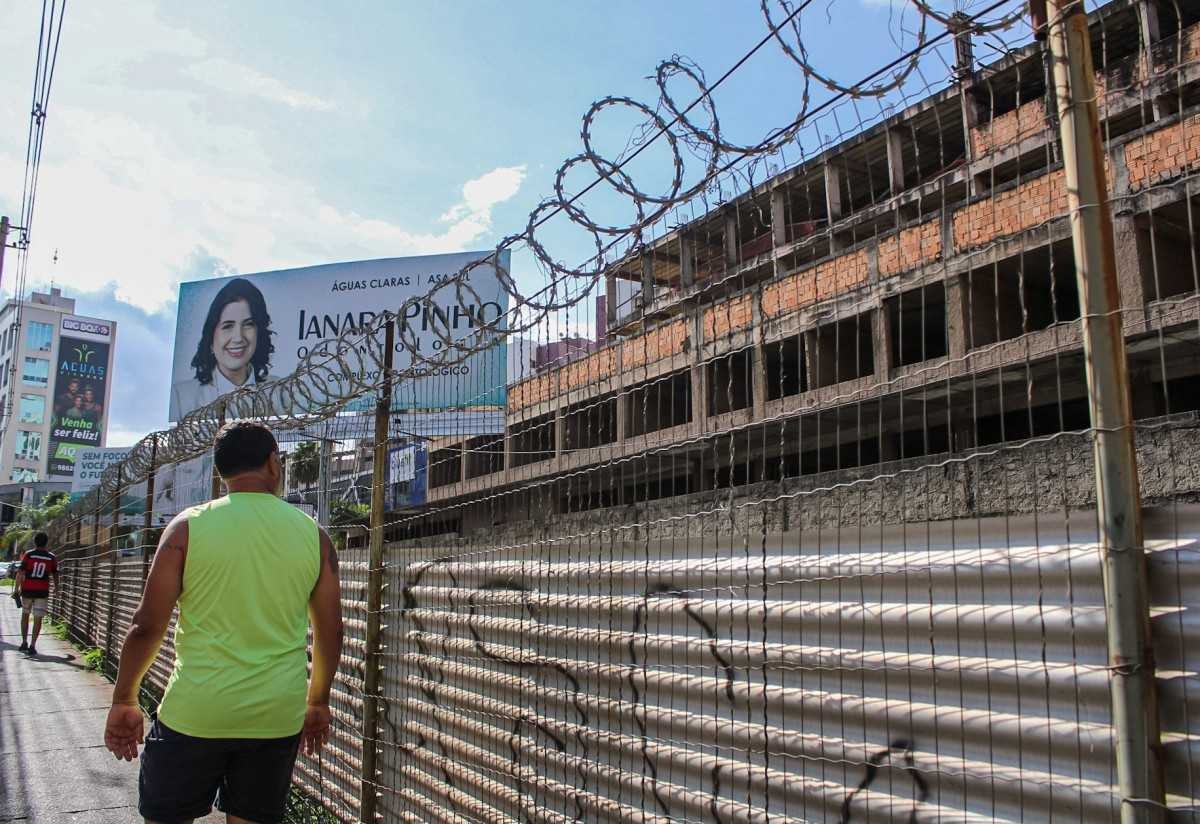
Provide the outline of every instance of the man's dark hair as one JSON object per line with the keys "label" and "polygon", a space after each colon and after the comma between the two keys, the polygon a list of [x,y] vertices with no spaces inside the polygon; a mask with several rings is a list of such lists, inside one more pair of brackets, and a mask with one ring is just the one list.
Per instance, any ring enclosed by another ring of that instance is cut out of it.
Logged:
{"label": "man's dark hair", "polygon": [[34,538],[34,545],[38,548],[43,548],[48,545],[49,537],[45,532],[38,532]]}
{"label": "man's dark hair", "polygon": [[220,289],[209,308],[195,354],[191,361],[197,381],[203,385],[211,385],[217,362],[212,347],[216,328],[225,307],[234,302],[245,300],[257,330],[256,348],[251,357],[250,364],[255,381],[262,381],[268,375],[270,357],[275,349],[270,337],[275,334],[270,327],[271,321],[262,292],[249,281],[243,278],[233,278]]}
{"label": "man's dark hair", "polygon": [[271,454],[278,452],[278,445],[270,430],[262,424],[255,422],[242,421],[225,424],[214,438],[213,454],[215,466],[221,477],[227,479],[249,471],[261,469],[267,462]]}

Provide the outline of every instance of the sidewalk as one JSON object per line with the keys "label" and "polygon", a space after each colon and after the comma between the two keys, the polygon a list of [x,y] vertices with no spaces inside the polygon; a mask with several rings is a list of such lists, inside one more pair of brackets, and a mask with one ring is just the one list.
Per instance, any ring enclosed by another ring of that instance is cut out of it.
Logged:
{"label": "sidewalk", "polygon": [[[13,605],[7,588],[0,591],[0,822],[123,824],[142,821],[136,812],[138,763],[118,761],[102,746],[102,730],[111,695],[111,684],[102,676],[84,669],[80,655],[70,645],[44,632],[38,643],[38,657],[30,659],[17,651],[20,643],[19,611]],[[216,814],[202,821],[223,821],[225,816]]]}

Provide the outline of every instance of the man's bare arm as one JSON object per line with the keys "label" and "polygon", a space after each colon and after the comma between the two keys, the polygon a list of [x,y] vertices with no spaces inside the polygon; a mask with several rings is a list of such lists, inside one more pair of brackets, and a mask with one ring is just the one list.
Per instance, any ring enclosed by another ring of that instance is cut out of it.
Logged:
{"label": "man's bare arm", "polygon": [[327,534],[318,527],[320,544],[320,571],[309,601],[309,612],[313,633],[313,647],[312,668],[300,745],[303,751],[310,756],[318,753],[330,737],[331,713],[329,706],[330,693],[340,657],[343,635],[340,601],[340,588],[337,552]]}
{"label": "man's bare arm", "polygon": [[343,630],[340,597],[339,564],[336,550],[323,528],[320,533],[321,568],[318,579],[310,597],[309,608],[310,621],[313,629],[313,650],[312,671],[307,701],[312,704],[327,704],[340,657],[343,638]]}
{"label": "man's bare arm", "polygon": [[136,704],[141,681],[158,652],[167,629],[173,610],[181,592],[188,540],[188,524],[186,518],[176,517],[166,528],[161,536],[140,604],[135,612],[121,652],[118,674],[113,696],[113,704]]}

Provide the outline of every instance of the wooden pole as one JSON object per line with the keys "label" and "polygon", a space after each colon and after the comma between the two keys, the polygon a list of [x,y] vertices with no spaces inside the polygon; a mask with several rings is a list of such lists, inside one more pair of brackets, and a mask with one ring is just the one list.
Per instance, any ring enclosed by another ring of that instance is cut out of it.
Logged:
{"label": "wooden pole", "polygon": [[1165,803],[1146,560],[1129,379],[1116,268],[1116,253],[1096,99],[1089,24],[1080,0],[1048,0],[1046,19],[1063,154],[1065,181],[1082,315],[1083,348],[1091,413],[1108,648],[1116,777],[1121,796],[1120,819],[1123,824],[1145,824],[1164,820]]}
{"label": "wooden pole", "polygon": [[367,622],[365,644],[365,665],[363,695],[363,750],[360,795],[360,820],[374,824],[377,817],[377,728],[381,659],[381,620],[383,580],[384,502],[388,437],[392,395],[391,373],[393,362],[394,334],[396,319],[388,313],[383,358],[384,376],[377,400],[375,414],[369,547]]}

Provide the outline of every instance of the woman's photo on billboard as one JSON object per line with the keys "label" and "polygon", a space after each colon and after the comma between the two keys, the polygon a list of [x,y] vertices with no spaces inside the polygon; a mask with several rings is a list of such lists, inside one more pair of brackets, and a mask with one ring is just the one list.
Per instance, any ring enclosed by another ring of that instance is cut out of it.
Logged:
{"label": "woman's photo on billboard", "polygon": [[180,417],[236,389],[275,379],[270,374],[270,359],[274,349],[270,317],[262,292],[245,278],[233,278],[218,291],[209,307],[191,364],[194,377],[176,383],[172,388],[172,411]]}

